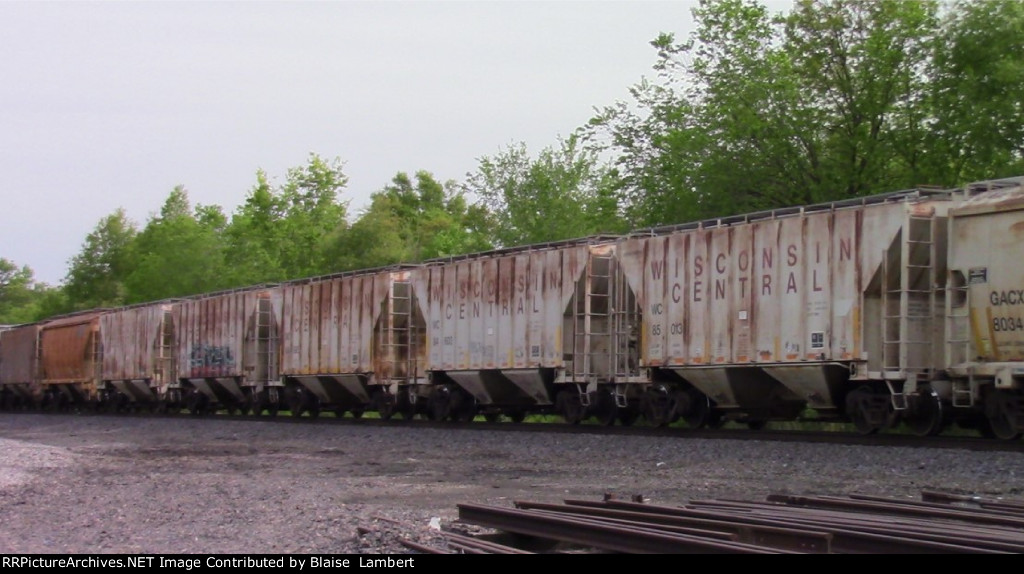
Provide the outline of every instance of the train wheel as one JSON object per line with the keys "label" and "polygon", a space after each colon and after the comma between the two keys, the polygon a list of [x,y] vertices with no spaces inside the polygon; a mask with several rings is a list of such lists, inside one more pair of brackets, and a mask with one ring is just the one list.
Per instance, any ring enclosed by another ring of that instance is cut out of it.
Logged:
{"label": "train wheel", "polygon": [[351,409],[351,414],[353,419],[361,419],[365,411],[365,409],[361,407],[359,407]]}
{"label": "train wheel", "polygon": [[522,410],[513,410],[505,413],[505,415],[509,418],[511,422],[516,423],[521,423],[525,420],[526,412]]}
{"label": "train wheel", "polygon": [[163,406],[166,413],[169,414],[179,414],[182,408],[182,401],[179,389],[168,389],[158,399]]}
{"label": "train wheel", "polygon": [[916,393],[913,411],[907,418],[907,424],[913,434],[920,437],[933,436],[937,435],[942,431],[944,424],[944,410],[941,400],[936,392],[928,385],[921,385]]}
{"label": "train wheel", "polygon": [[293,418],[301,417],[306,410],[304,393],[301,388],[289,388],[286,393],[286,396],[290,413]]}
{"label": "train wheel", "polygon": [[746,421],[746,424],[749,429],[757,431],[765,428],[767,424],[767,420],[755,419]]}
{"label": "train wheel", "polygon": [[561,391],[557,396],[556,401],[557,410],[568,424],[575,425],[580,424],[584,418],[585,410],[580,400],[578,393],[571,389]]}
{"label": "train wheel", "polygon": [[159,404],[162,409],[162,412],[166,414],[172,415],[180,413],[181,409],[181,403],[176,399],[172,400],[172,398],[166,396],[161,399],[160,400]]}
{"label": "train wheel", "polygon": [[374,398],[370,404],[375,407],[381,420],[390,420],[394,415],[396,408],[396,401],[394,395],[387,392],[379,392]]}
{"label": "train wheel", "polygon": [[685,395],[685,409],[681,409],[680,415],[690,428],[697,429],[709,426],[716,427],[720,425],[721,417],[713,414],[709,397],[695,389],[690,389]]}
{"label": "train wheel", "polygon": [[419,402],[414,402],[414,398],[419,398],[414,393],[413,388],[402,388],[394,398],[395,403],[394,408],[396,412],[400,414],[403,420],[411,420],[416,416],[419,406]]}
{"label": "train wheel", "polygon": [[460,389],[453,389],[450,394],[451,413],[450,416],[451,420],[458,422],[471,422],[476,416],[478,408],[474,399]]}
{"label": "train wheel", "polygon": [[870,387],[864,386],[851,391],[846,398],[846,412],[847,416],[853,424],[858,433],[862,435],[868,435],[877,433],[881,427],[872,421],[871,412],[870,412],[873,393]]}
{"label": "train wheel", "polygon": [[202,393],[198,391],[193,391],[188,400],[188,410],[192,415],[197,416],[204,414],[207,404],[207,397]]}
{"label": "train wheel", "polygon": [[323,409],[319,398],[311,392],[303,393],[304,397],[304,407],[306,412],[310,418],[318,418]]}
{"label": "train wheel", "polygon": [[263,411],[263,403],[261,393],[254,388],[251,388],[248,397],[248,408],[253,416],[260,416]]}
{"label": "train wheel", "polygon": [[641,402],[641,408],[644,417],[651,426],[660,427],[666,426],[678,417],[677,410],[677,402],[676,398],[665,391],[656,390],[654,391],[649,391],[643,398]]}
{"label": "train wheel", "polygon": [[500,422],[502,416],[501,413],[493,412],[488,412],[483,415],[485,419],[488,423],[496,423]]}
{"label": "train wheel", "polygon": [[1021,432],[1016,423],[1017,414],[1016,409],[1017,402],[1013,396],[1006,392],[996,391],[986,401],[986,411],[988,426],[995,438],[1007,441],[1016,440],[1021,437]]}
{"label": "train wheel", "polygon": [[890,400],[888,412],[886,418],[884,429],[895,429],[903,422],[903,411],[896,411]]}
{"label": "train wheel", "polygon": [[451,390],[446,386],[440,386],[431,393],[429,400],[428,416],[431,420],[439,422],[447,420],[450,417],[452,409],[451,400]]}

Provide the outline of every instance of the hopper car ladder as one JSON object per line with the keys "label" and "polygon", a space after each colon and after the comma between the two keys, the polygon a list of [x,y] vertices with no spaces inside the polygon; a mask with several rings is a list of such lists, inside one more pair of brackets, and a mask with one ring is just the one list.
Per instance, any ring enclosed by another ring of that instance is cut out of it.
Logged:
{"label": "hopper car ladder", "polygon": [[[574,318],[573,357],[573,381],[579,384],[586,383],[586,391],[579,394],[584,407],[590,404],[590,391],[594,391],[599,382],[618,382],[627,381],[631,375],[629,340],[632,328],[630,318],[637,314],[635,301],[630,304],[628,285],[612,253],[593,255],[588,259],[582,289],[577,288],[577,300],[573,307]],[[613,396],[617,407],[624,408],[628,405],[627,396],[616,386]],[[582,295],[582,315],[579,307]]]}
{"label": "hopper car ladder", "polygon": [[165,309],[161,315],[158,338],[156,342],[156,356],[154,357],[153,384],[157,389],[163,389],[167,383],[174,380],[173,373],[173,348],[174,336],[172,314],[171,310]]}
{"label": "hopper car ladder", "polygon": [[[612,343],[610,353],[610,358],[612,365],[611,374],[615,383],[628,383],[640,380],[639,375],[641,315],[639,304],[631,291],[625,274],[613,258],[612,293],[610,316],[610,330],[612,334]],[[625,396],[619,406],[625,406]]]}
{"label": "hopper car ladder", "polygon": [[34,353],[32,369],[30,374],[29,393],[32,396],[33,400],[42,399],[41,394],[44,390],[39,382],[43,377],[42,366],[43,368],[42,345],[42,329],[36,329],[35,336]]}
{"label": "hopper car ladder", "polygon": [[[926,378],[931,374],[933,361],[930,351],[933,345],[932,334],[936,304],[937,272],[935,265],[937,253],[935,217],[911,215],[897,237],[900,252],[894,258],[891,247],[883,252],[882,279],[883,336],[882,359],[884,378],[890,390],[894,409],[898,411],[907,409],[907,397],[904,389],[894,386],[893,381]],[[898,270],[895,274],[890,271],[893,265]]]}
{"label": "hopper car ladder", "polygon": [[270,382],[276,375],[278,371],[277,359],[277,332],[273,323],[273,314],[270,300],[265,298],[258,299],[256,331],[257,380],[265,384]]}
{"label": "hopper car ladder", "polygon": [[[416,348],[417,336],[413,310],[414,303],[411,284],[406,281],[395,281],[392,286],[392,292],[386,303],[387,309],[384,328],[379,331],[379,346],[385,357],[384,363],[389,367],[385,379],[402,378],[409,382],[417,379],[416,364]],[[387,382],[381,379],[381,383]]]}
{"label": "hopper car ladder", "polygon": [[[101,384],[102,374],[103,348],[99,330],[97,329],[92,331],[90,335],[92,351],[93,370],[92,377],[92,382],[85,385],[86,389],[92,388],[94,394],[98,389],[98,383]],[[89,394],[88,389],[85,393]]]}
{"label": "hopper car ladder", "polygon": [[[955,364],[967,362],[970,358],[970,320],[969,287],[964,277],[960,274],[950,276],[950,283],[947,288],[946,309],[946,329],[945,336],[947,352],[947,364]],[[955,378],[952,381],[952,406],[966,408],[973,407],[976,394],[976,383],[970,374],[967,380]]]}
{"label": "hopper car ladder", "polygon": [[[572,380],[578,384],[586,384],[585,390],[581,385],[580,399],[584,407],[590,406],[590,391],[595,391],[599,375],[597,367],[598,358],[593,350],[596,343],[605,343],[609,348],[611,343],[608,328],[608,310],[610,306],[609,294],[612,260],[611,255],[593,255],[587,259],[582,290],[576,289],[576,300],[573,306],[574,320],[573,355],[573,367]],[[595,333],[594,328],[600,325],[604,330]],[[582,302],[582,314],[579,313]]]}

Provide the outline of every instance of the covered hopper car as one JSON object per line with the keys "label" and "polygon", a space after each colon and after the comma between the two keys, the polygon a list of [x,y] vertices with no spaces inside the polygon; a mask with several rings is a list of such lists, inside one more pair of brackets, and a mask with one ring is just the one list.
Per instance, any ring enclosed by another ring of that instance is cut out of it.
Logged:
{"label": "covered hopper car", "polygon": [[325,408],[340,416],[348,412],[357,418],[370,408],[388,419],[398,411],[410,417],[414,414],[416,393],[408,390],[429,383],[420,361],[425,347],[423,339],[423,317],[413,299],[409,268],[398,267],[306,279],[281,285],[272,296],[280,317],[281,347],[280,373],[289,410],[293,416],[316,416]]}
{"label": "covered hopper car", "polygon": [[37,353],[40,323],[33,323],[7,327],[0,332],[0,405],[6,410],[27,408],[40,402],[42,395],[39,385],[37,374],[38,357]]}
{"label": "covered hopper car", "polygon": [[1024,194],[1024,178],[1010,178],[948,190],[919,189],[637,231],[623,236],[599,236],[437,259],[420,264],[345,273],[115,309],[101,309],[0,331],[0,397],[3,405],[184,408],[196,414],[215,410],[316,416],[323,411],[468,421],[479,415],[522,420],[528,413],[557,413],[573,424],[592,417],[602,424],[629,424],[640,418],[656,426],[683,420],[690,427],[716,426],[732,420],[756,429],[771,421],[805,418],[850,422],[863,434],[903,425],[920,436],[936,434],[954,423],[1008,441],[1024,434]]}
{"label": "covered hopper car", "polygon": [[114,412],[136,406],[144,406],[164,410],[181,408],[183,401],[182,387],[175,378],[176,368],[175,344],[176,340],[173,317],[174,301],[159,302],[109,310],[98,317],[101,349],[101,363],[99,399],[102,407]]}

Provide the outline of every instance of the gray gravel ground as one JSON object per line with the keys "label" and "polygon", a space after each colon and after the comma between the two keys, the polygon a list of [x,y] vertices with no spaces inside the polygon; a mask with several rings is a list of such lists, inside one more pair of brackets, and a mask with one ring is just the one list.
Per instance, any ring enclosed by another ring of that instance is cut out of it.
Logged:
{"label": "gray gravel ground", "polygon": [[852,493],[919,498],[922,489],[1016,499],[1024,497],[1024,454],[907,448],[671,438],[651,438],[366,426],[358,424],[292,424],[224,419],[148,418],[62,415],[0,414],[0,553],[153,553],[225,554],[242,553],[407,553],[398,538],[430,543],[440,541],[437,526],[457,526],[457,504],[472,502],[510,507],[513,500],[560,502],[567,498],[600,499],[606,492],[626,497],[639,493],[656,504],[671,504],[706,498],[761,500],[768,494],[848,495]]}

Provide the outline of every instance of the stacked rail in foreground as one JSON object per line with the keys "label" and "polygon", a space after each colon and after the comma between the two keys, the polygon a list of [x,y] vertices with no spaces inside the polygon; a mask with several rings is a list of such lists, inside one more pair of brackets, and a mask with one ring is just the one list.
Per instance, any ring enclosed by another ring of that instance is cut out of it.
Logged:
{"label": "stacked rail in foreground", "polygon": [[519,501],[513,508],[468,504],[458,505],[460,521],[495,530],[488,536],[446,535],[447,549],[409,544],[410,548],[422,552],[449,553],[810,553],[1024,553],[1024,503],[926,492],[920,501],[865,496],[831,497],[772,495],[763,502],[732,500],[696,500],[678,508],[607,498],[603,501],[566,500],[563,504]]}

